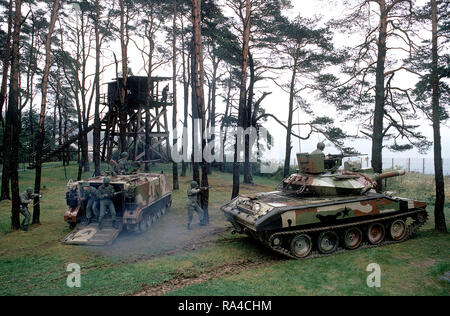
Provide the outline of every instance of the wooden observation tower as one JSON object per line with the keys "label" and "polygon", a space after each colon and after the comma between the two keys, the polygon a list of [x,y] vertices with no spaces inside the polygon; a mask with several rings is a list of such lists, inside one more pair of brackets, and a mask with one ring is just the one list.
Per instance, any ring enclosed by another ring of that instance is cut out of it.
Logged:
{"label": "wooden observation tower", "polygon": [[[123,108],[120,99],[120,92],[123,86],[123,79],[119,78],[112,82],[108,83],[108,96],[107,100],[108,114],[107,119],[102,121],[101,128],[103,139],[101,144],[102,148],[102,161],[110,161],[114,150],[129,152],[132,159],[136,161],[149,160],[159,160],[163,162],[167,162],[171,160],[170,153],[169,128],[167,114],[167,108],[173,105],[173,94],[168,92],[168,83],[173,79],[170,77],[155,77],[151,78],[150,87],[151,85],[149,103],[147,98],[148,94],[148,81],[147,77],[135,76],[131,76],[127,78],[126,96]],[[126,126],[126,143],[128,148],[124,149],[120,148],[120,126],[123,130]]]}

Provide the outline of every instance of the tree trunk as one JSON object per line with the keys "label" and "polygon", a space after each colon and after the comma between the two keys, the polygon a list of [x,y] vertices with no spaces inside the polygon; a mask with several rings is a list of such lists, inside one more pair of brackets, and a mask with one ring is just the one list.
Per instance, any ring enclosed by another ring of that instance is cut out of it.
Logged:
{"label": "tree trunk", "polygon": [[9,68],[10,58],[11,37],[13,21],[12,23],[12,10],[13,5],[12,0],[10,0],[9,3],[8,24],[8,28],[5,47],[5,54],[3,62],[3,67],[2,82],[0,94],[0,118],[2,123],[2,127],[4,127],[3,144],[3,157],[2,184],[1,195],[0,200],[10,199],[10,188],[9,184],[10,176],[10,170],[9,161],[8,157],[10,152],[9,149],[11,145],[11,141],[10,128],[6,128],[4,123],[3,116],[3,107],[5,103],[7,91],[7,84]]}
{"label": "tree trunk", "polygon": [[[213,76],[211,94],[211,113],[210,111],[211,130],[212,134],[210,140],[214,145],[212,151],[213,156],[215,156],[216,148],[215,140],[216,140],[216,110],[217,88],[217,72],[219,67],[220,61],[219,59],[215,60],[214,58],[213,67]],[[211,164],[209,164],[208,173],[211,174]]]}
{"label": "tree trunk", "polygon": [[[54,0],[53,5],[50,24],[45,44],[45,63],[41,88],[41,96],[42,94],[40,116],[38,131],[38,140],[36,152],[36,163],[35,186],[35,193],[39,194],[41,185],[41,177],[42,165],[41,161],[42,155],[43,145],[45,137],[45,118],[48,87],[48,82],[51,63],[51,42],[52,36],[55,26],[59,8],[60,0]],[[39,197],[35,197],[34,201],[33,220],[33,224],[40,224],[40,208]]]}
{"label": "tree trunk", "polygon": [[286,152],[284,166],[284,170],[283,174],[286,179],[290,174],[290,167],[292,147],[292,141],[291,143],[292,135],[293,118],[294,106],[295,88],[295,84],[297,73],[297,65],[299,59],[295,58],[290,87],[289,111],[287,131],[286,144]]}
{"label": "tree trunk", "polygon": [[194,46],[194,41],[192,41],[191,64],[191,80],[192,90],[191,95],[192,117],[192,160],[192,168],[193,180],[200,183],[200,176],[199,163],[196,161],[195,152],[199,146],[197,136],[199,131],[196,131],[197,126],[196,125],[197,121],[196,121],[199,117],[197,102],[195,83],[196,79],[195,77],[196,73],[196,66]]}
{"label": "tree trunk", "polygon": [[9,1],[8,18],[8,27],[5,45],[4,50],[3,68],[2,81],[0,93],[0,118],[2,125],[4,124],[3,119],[3,107],[5,103],[7,90],[7,84],[9,68],[10,58],[11,39],[12,29],[12,23],[13,5],[12,0]]}
{"label": "tree trunk", "polygon": [[[190,66],[190,59],[189,52],[186,59],[185,47],[184,32],[181,35],[182,46],[183,68],[183,77],[184,99],[184,110],[183,133],[183,158],[181,176],[186,178],[187,172],[187,161],[185,151],[187,152],[187,146],[188,142],[187,137],[188,122],[189,110],[189,102]],[[182,28],[183,26],[183,19],[182,22]]]}
{"label": "tree trunk", "polygon": [[226,164],[225,157],[225,150],[227,135],[227,130],[225,130],[225,119],[229,117],[230,116],[232,111],[230,111],[231,105],[231,97],[233,82],[233,72],[231,67],[230,66],[229,71],[230,76],[228,80],[227,92],[226,101],[226,105],[224,115],[221,126],[221,133],[223,133],[221,153],[222,155],[222,161],[221,166],[220,168],[221,172],[225,172],[225,162]]}
{"label": "tree trunk", "polygon": [[[240,90],[239,110],[238,119],[238,127],[244,128],[245,111],[246,103],[246,94],[247,72],[249,49],[250,25],[250,0],[246,0],[246,16],[244,22],[243,48]],[[241,140],[240,141],[236,135],[235,151],[234,155],[233,172],[233,182],[232,199],[236,198],[239,194],[240,178],[240,166],[239,159],[238,144]]]}
{"label": "tree trunk", "polygon": [[[177,0],[174,0],[173,4],[174,6],[173,11],[174,9],[173,16],[173,41],[172,45],[173,51],[172,65],[173,69],[173,107],[172,128],[174,132],[177,127],[177,73],[176,42],[177,38],[176,33],[177,4]],[[173,160],[173,187],[174,191],[179,189],[178,171],[178,164]],[[177,138],[173,133],[173,152],[178,150]]]}
{"label": "tree trunk", "polygon": [[96,177],[101,175],[100,156],[100,140],[101,134],[100,127],[101,129],[100,118],[100,79],[100,53],[101,49],[100,38],[99,22],[100,16],[100,7],[99,0],[95,0],[95,9],[96,11],[94,20],[95,30],[96,53],[95,80],[96,97],[95,101],[94,118],[94,124],[95,126],[93,132],[93,152],[94,170],[94,174]]}
{"label": "tree trunk", "polygon": [[435,175],[436,195],[436,199],[434,212],[435,220],[435,229],[439,231],[446,232],[447,230],[444,211],[445,195],[445,188],[443,170],[443,165],[441,148],[440,121],[440,115],[441,111],[440,106],[440,94],[438,66],[438,28],[437,5],[436,0],[431,0],[432,16],[432,91],[432,114],[434,137],[434,157]]}
{"label": "tree trunk", "polygon": [[127,133],[127,113],[126,96],[127,76],[128,68],[127,47],[125,39],[126,26],[125,23],[125,9],[124,0],[119,0],[120,8],[120,38],[122,57],[122,86],[120,90],[121,94],[120,95],[119,125],[120,135],[120,146],[121,152],[128,152]]}
{"label": "tree trunk", "polygon": [[[382,173],[382,161],[383,139],[383,123],[384,117],[385,95],[385,75],[384,77],[385,70],[386,48],[387,26],[387,13],[385,0],[379,0],[380,10],[380,27],[378,43],[378,52],[376,74],[376,88],[375,105],[373,126],[372,145],[372,167],[375,173]],[[382,181],[378,181],[378,191],[382,192]]]}
{"label": "tree trunk", "polygon": [[14,28],[13,39],[13,45],[9,95],[7,116],[6,123],[6,128],[10,129],[11,143],[10,154],[8,155],[11,181],[12,205],[11,227],[15,230],[20,229],[20,195],[19,188],[18,165],[18,154],[20,143],[19,139],[20,135],[21,124],[19,108],[19,83],[20,71],[19,62],[20,48],[21,18],[22,18],[21,13],[22,0],[15,0]]}
{"label": "tree trunk", "polygon": [[[244,128],[248,128],[252,127],[252,113],[254,93],[254,88],[256,80],[255,71],[255,67],[252,55],[249,51],[249,58],[250,80],[246,108],[244,122]],[[250,144],[250,135],[245,134],[245,152],[244,169],[243,167],[244,175],[244,184],[254,184],[253,181],[252,170],[250,162],[250,154],[251,156],[250,149],[251,151]]]}
{"label": "tree trunk", "polygon": [[[201,0],[193,0],[193,18],[194,40],[194,49],[195,71],[194,73],[195,79],[193,83],[195,87],[195,93],[198,112],[203,127],[201,132],[202,136],[202,177],[201,186],[207,188],[209,187],[208,176],[208,165],[203,154],[207,144],[205,137],[203,137],[203,131],[206,123],[205,114],[204,85],[204,77],[203,56],[202,45],[201,22]],[[203,208],[205,217],[205,223],[209,223],[209,190],[204,190],[201,195],[201,207]]]}

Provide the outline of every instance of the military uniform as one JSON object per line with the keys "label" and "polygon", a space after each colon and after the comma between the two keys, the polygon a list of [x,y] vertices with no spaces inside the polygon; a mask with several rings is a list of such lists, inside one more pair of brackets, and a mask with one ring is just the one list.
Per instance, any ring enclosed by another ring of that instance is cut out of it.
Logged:
{"label": "military uniform", "polygon": [[112,185],[109,184],[109,178],[105,178],[104,180],[104,184],[98,189],[100,197],[100,213],[99,217],[100,229],[102,226],[102,222],[107,212],[108,208],[112,216],[113,224],[115,227],[116,217],[116,212],[115,207],[113,202],[113,198],[115,194],[115,191]]}
{"label": "military uniform", "polygon": [[28,209],[28,204],[32,202],[34,198],[38,196],[37,194],[32,194],[33,190],[29,188],[27,191],[23,192],[20,196],[20,203],[21,201],[20,207],[20,211],[23,216],[24,216],[24,220],[22,222],[22,227],[25,231],[28,230],[28,226],[30,222],[31,216],[31,215]]}
{"label": "military uniform", "polygon": [[118,173],[124,174],[128,173],[128,160],[127,158],[123,158],[118,161],[118,165],[117,170],[118,168]]}
{"label": "military uniform", "polygon": [[[93,216],[98,217],[98,206],[99,194],[98,190],[91,186],[90,185],[87,190],[82,189],[81,192],[81,198],[83,201],[87,201],[86,210],[86,217],[89,223]],[[83,185],[83,187],[85,187],[89,185]]]}
{"label": "military uniform", "polygon": [[193,218],[194,212],[197,212],[200,221],[200,225],[205,225],[204,218],[204,212],[202,208],[200,206],[198,202],[198,196],[201,191],[198,187],[198,185],[195,181],[191,183],[191,187],[187,190],[188,201],[187,205],[188,211],[188,217],[187,228],[191,230],[191,225]]}
{"label": "military uniform", "polygon": [[162,93],[162,97],[161,101],[162,103],[166,103],[167,102],[169,87],[168,85],[163,89]]}
{"label": "military uniform", "polygon": [[311,155],[322,156],[323,156],[324,159],[325,157],[325,153],[324,155],[323,151],[325,148],[325,144],[321,142],[320,141],[317,145],[317,149],[312,152]]}
{"label": "military uniform", "polygon": [[117,166],[118,172],[119,173],[126,175],[130,174],[133,171],[134,165],[132,161],[127,158],[129,157],[128,153],[124,152],[123,154],[122,152],[121,158],[118,162]]}

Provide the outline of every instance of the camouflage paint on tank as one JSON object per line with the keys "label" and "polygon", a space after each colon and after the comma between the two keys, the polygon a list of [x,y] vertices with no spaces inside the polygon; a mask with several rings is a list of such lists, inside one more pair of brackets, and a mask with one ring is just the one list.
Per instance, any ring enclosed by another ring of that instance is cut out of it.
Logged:
{"label": "camouflage paint on tank", "polygon": [[133,207],[125,211],[123,218],[124,223],[131,225],[135,225],[142,220],[143,210],[150,205],[171,194],[167,175],[163,174],[142,174],[135,182],[131,182],[127,193],[135,198]]}
{"label": "camouflage paint on tank", "polygon": [[308,190],[304,192],[312,193],[321,196],[333,196],[355,194],[360,194],[365,190],[372,187],[372,182],[370,178],[360,173],[348,172],[337,173],[320,175],[294,174],[283,180],[284,186],[288,189],[292,187],[301,190]]}
{"label": "camouflage paint on tank", "polygon": [[377,215],[395,212],[400,210],[399,202],[394,201],[386,198],[378,199],[351,203],[351,202],[343,204],[333,204],[326,206],[309,208],[305,209],[288,211],[282,214],[282,228],[287,228],[295,226],[306,225],[320,223],[336,222],[342,219],[348,219],[357,217]]}

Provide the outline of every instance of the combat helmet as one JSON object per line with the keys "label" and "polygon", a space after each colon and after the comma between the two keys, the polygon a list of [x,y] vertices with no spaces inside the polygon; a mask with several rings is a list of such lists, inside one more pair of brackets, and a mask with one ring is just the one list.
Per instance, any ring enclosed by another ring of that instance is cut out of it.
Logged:
{"label": "combat helmet", "polygon": [[85,182],[87,181],[83,182],[81,187],[89,187],[90,186],[89,182]]}
{"label": "combat helmet", "polygon": [[121,158],[127,158],[129,156],[128,152],[124,152],[121,154]]}
{"label": "combat helmet", "polygon": [[195,181],[192,181],[190,186],[191,186],[192,189],[196,188],[200,185]]}
{"label": "combat helmet", "polygon": [[26,190],[27,193],[30,194],[34,193],[34,190],[30,187],[29,186]]}
{"label": "combat helmet", "polygon": [[103,183],[106,184],[110,184],[111,181],[109,177],[105,177],[103,180]]}

